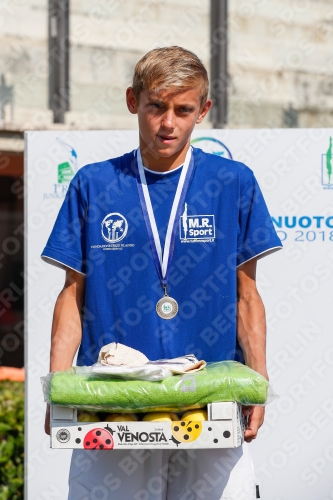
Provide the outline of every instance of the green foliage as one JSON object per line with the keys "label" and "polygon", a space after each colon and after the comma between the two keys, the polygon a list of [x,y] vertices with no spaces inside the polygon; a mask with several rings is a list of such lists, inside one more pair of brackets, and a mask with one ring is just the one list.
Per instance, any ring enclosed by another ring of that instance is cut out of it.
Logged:
{"label": "green foliage", "polygon": [[24,384],[20,382],[14,382],[6,381],[0,383],[0,500],[18,500],[23,499],[24,457]]}

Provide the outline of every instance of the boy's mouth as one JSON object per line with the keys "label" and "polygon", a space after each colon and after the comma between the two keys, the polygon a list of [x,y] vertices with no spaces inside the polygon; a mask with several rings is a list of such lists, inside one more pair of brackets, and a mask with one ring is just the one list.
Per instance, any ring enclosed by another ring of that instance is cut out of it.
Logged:
{"label": "boy's mouth", "polygon": [[174,141],[177,138],[174,136],[162,135],[158,135],[159,138],[164,144],[168,144]]}

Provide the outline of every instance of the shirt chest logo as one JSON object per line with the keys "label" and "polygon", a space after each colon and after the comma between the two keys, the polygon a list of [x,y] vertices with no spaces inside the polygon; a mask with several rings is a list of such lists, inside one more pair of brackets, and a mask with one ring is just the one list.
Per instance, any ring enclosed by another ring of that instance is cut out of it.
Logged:
{"label": "shirt chest logo", "polygon": [[180,227],[179,229],[180,239],[182,243],[205,242],[211,242],[215,240],[215,219],[214,215],[188,215],[187,210],[187,203],[185,203],[185,208],[183,213],[180,217]]}
{"label": "shirt chest logo", "polygon": [[101,233],[104,240],[110,243],[116,243],[122,240],[126,235],[128,231],[128,223],[125,217],[119,213],[110,213],[104,218],[101,224]]}

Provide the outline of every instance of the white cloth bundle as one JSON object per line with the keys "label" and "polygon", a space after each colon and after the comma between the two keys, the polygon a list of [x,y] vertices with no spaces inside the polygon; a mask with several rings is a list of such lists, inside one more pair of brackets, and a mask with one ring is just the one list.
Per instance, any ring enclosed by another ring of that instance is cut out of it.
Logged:
{"label": "white cloth bundle", "polygon": [[149,362],[148,358],[144,354],[139,351],[132,348],[124,345],[120,343],[113,342],[102,347],[99,353],[98,362],[106,366],[111,365],[116,366],[120,366],[122,365],[134,367],[135,366],[140,366],[144,365]]}
{"label": "white cloth bundle", "polygon": [[189,373],[201,370],[206,366],[206,362],[202,360],[200,362],[193,354],[171,359],[165,359],[153,361],[149,361],[145,355],[139,351],[119,343],[114,342],[101,348],[97,362],[92,367],[92,372],[104,375],[110,375],[122,378],[133,379],[157,381],[176,374],[180,374]]}

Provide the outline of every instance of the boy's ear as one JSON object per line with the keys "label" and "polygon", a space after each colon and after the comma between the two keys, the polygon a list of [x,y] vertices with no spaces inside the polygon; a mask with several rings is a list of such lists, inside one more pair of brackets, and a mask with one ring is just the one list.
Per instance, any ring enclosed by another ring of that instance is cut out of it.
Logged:
{"label": "boy's ear", "polygon": [[126,91],[126,101],[128,109],[132,114],[137,114],[137,110],[138,104],[135,96],[132,87],[128,87]]}
{"label": "boy's ear", "polygon": [[206,103],[205,103],[200,112],[197,121],[196,119],[196,124],[197,124],[201,123],[210,109],[211,109],[212,105],[213,104],[211,99],[207,99]]}

